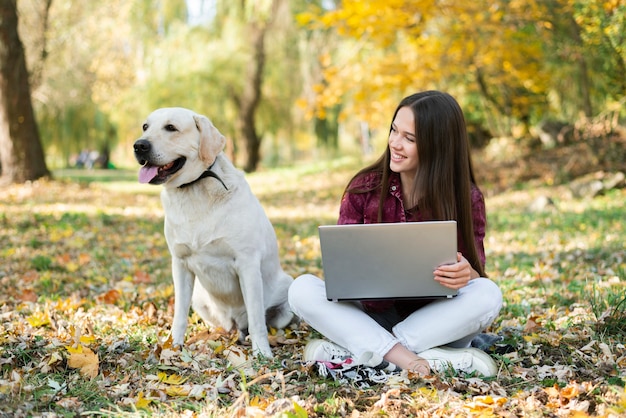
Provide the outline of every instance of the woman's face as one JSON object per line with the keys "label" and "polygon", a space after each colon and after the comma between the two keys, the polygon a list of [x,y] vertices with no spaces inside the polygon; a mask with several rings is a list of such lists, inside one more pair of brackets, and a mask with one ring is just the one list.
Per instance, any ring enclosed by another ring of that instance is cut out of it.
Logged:
{"label": "woman's face", "polygon": [[409,178],[413,178],[417,170],[418,162],[417,148],[415,132],[415,125],[413,113],[411,109],[407,107],[401,107],[398,111],[394,120],[393,120],[388,142],[391,156],[390,169],[395,172],[403,174]]}

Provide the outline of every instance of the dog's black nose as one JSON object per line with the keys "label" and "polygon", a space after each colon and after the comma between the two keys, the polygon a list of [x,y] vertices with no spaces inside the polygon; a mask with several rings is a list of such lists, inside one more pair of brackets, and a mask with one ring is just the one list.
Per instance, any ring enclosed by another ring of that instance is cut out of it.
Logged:
{"label": "dog's black nose", "polygon": [[135,154],[139,155],[143,155],[150,151],[151,145],[151,144],[148,140],[142,139],[138,139],[134,144],[134,150]]}

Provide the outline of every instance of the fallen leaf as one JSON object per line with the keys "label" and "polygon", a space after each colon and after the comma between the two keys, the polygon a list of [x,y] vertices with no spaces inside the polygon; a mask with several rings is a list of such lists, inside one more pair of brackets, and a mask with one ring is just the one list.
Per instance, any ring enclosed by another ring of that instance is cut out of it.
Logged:
{"label": "fallen leaf", "polygon": [[171,333],[163,342],[159,344],[160,348],[163,349],[171,349],[173,346],[173,339]]}
{"label": "fallen leaf", "polygon": [[541,323],[540,319],[536,316],[531,316],[527,321],[524,330],[527,333],[531,333],[541,327],[540,323]]}
{"label": "fallen leaf", "polygon": [[75,410],[79,409],[82,405],[83,404],[79,399],[78,397],[72,397],[68,398],[63,398],[56,402],[57,405],[63,408],[71,410]]}
{"label": "fallen leaf", "polygon": [[300,340],[296,338],[287,338],[283,335],[268,335],[268,340],[271,346],[286,345],[294,345],[300,342]]}
{"label": "fallen leaf", "polygon": [[81,253],[80,255],[79,253],[79,259],[78,261],[80,265],[84,265],[90,262],[91,261],[91,257],[90,255],[85,253]]}
{"label": "fallen leaf", "polygon": [[570,384],[561,390],[559,394],[562,398],[569,399],[567,400],[572,399],[578,396],[580,393],[578,386],[578,385],[574,384]]}
{"label": "fallen leaf", "polygon": [[157,375],[159,381],[168,384],[175,385],[179,385],[185,382],[188,378],[177,375],[176,374],[168,375],[164,372],[159,372]]}
{"label": "fallen leaf", "polygon": [[36,312],[26,318],[27,322],[32,326],[37,328],[40,327],[50,324],[50,320],[49,316],[47,312]]}
{"label": "fallen leaf", "polygon": [[96,341],[96,337],[92,335],[81,335],[79,339],[80,343],[85,344],[87,344],[92,343]]}
{"label": "fallen leaf", "polygon": [[119,291],[115,289],[112,289],[97,297],[97,300],[103,303],[113,305],[117,302],[121,295]]}
{"label": "fallen leaf", "polygon": [[18,295],[18,300],[22,301],[23,302],[36,302],[38,298],[37,294],[33,290],[28,288],[29,289],[24,289],[20,295]]}
{"label": "fallen leaf", "polygon": [[177,386],[168,386],[165,390],[165,391],[168,396],[175,397],[184,397],[188,396],[190,391],[189,388],[187,388],[183,386],[175,385]]}
{"label": "fallen leaf", "polygon": [[135,406],[139,409],[147,409],[152,400],[145,398],[144,399],[143,391],[142,391],[138,393],[137,400],[136,399]]}
{"label": "fallen leaf", "polygon": [[85,346],[79,345],[80,348],[67,348],[70,355],[68,362],[68,367],[79,369],[80,374],[91,379],[95,378],[98,374],[99,366],[99,360],[98,355]]}
{"label": "fallen leaf", "polygon": [[133,281],[136,283],[150,283],[151,281],[150,274],[144,271],[138,270],[136,270],[134,276]]}

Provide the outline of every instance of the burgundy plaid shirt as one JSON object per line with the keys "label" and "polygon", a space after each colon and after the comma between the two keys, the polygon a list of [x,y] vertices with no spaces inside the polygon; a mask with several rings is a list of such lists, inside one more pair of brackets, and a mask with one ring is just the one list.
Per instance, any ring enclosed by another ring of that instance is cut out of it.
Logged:
{"label": "burgundy plaid shirt", "polygon": [[[358,224],[377,223],[380,191],[376,190],[368,193],[346,193],[341,202],[338,224]],[[390,176],[390,186],[389,195],[385,200],[382,221],[386,223],[405,222],[417,222],[427,220],[419,210],[406,212],[403,204],[401,184],[399,174],[392,172]],[[484,241],[486,225],[486,211],[484,198],[479,188],[472,184],[471,193],[475,243],[481,263],[485,263]],[[378,182],[378,174],[370,173],[357,178],[350,187],[364,188],[368,189]],[[366,309],[372,311],[382,311],[394,305],[394,301],[368,301],[363,303]],[[467,247],[458,233],[458,248],[463,255]],[[417,308],[424,304],[418,302]]]}

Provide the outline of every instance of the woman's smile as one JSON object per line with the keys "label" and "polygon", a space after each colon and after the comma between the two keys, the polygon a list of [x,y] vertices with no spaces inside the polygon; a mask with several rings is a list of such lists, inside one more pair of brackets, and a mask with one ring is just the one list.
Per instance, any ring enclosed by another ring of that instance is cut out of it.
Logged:
{"label": "woman's smile", "polygon": [[391,155],[391,159],[396,162],[399,162],[407,158],[408,157],[399,154],[392,151]]}

